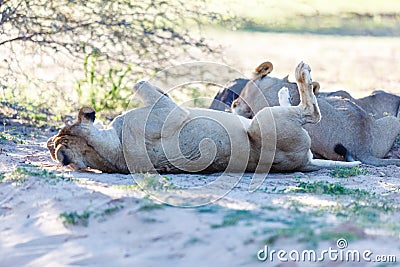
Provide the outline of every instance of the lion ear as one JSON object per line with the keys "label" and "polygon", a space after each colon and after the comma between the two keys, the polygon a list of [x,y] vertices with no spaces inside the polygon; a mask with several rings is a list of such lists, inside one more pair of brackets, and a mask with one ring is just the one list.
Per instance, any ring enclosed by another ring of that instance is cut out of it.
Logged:
{"label": "lion ear", "polygon": [[285,82],[289,82],[289,75],[286,75],[282,80]]}
{"label": "lion ear", "polygon": [[95,115],[95,111],[93,108],[89,107],[83,107],[79,110],[78,117],[78,121],[82,123],[89,124],[93,124],[94,121],[96,116]]}
{"label": "lion ear", "polygon": [[268,62],[264,62],[258,66],[255,70],[255,74],[257,78],[262,78],[266,76],[270,73],[271,73],[273,69],[273,65],[272,63],[267,61]]}
{"label": "lion ear", "polygon": [[316,97],[319,93],[320,88],[320,84],[317,82],[312,82],[313,92]]}

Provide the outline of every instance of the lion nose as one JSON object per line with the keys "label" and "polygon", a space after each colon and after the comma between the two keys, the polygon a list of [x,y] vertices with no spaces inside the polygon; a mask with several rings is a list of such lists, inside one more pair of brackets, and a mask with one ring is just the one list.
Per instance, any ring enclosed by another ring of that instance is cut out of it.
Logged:
{"label": "lion nose", "polygon": [[57,155],[57,160],[64,166],[70,165],[71,161],[64,151],[62,150],[58,150]]}

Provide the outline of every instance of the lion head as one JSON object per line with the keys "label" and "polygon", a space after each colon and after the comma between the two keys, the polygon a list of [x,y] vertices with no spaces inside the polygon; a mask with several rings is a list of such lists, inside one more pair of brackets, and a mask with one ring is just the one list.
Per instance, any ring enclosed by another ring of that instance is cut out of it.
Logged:
{"label": "lion head", "polygon": [[[298,91],[297,84],[288,81],[288,75],[282,79],[267,76],[272,72],[273,68],[272,63],[268,62],[264,62],[255,69],[254,75],[253,79],[249,81],[240,93],[239,97],[233,101],[231,106],[232,112],[247,118],[253,118],[254,115],[264,107],[273,106],[279,106],[278,93],[282,88],[288,88],[290,97],[291,97],[293,105],[298,105],[300,102],[300,95]],[[320,86],[318,82],[313,82],[313,90],[315,95],[318,95]]]}
{"label": "lion head", "polygon": [[89,168],[102,170],[106,172],[115,172],[116,170],[114,166],[100,153],[92,141],[100,131],[94,126],[95,114],[94,108],[88,107],[83,107],[79,110],[78,119],[73,125],[68,125],[61,129],[58,134],[50,138],[47,143],[47,146],[53,159],[59,162],[64,166],[69,166],[76,170],[81,170]]}

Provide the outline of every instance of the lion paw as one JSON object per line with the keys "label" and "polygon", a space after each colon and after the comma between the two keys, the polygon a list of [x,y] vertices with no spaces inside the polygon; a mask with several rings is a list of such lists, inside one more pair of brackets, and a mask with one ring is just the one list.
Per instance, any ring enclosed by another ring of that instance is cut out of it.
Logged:
{"label": "lion paw", "polygon": [[140,81],[136,83],[133,88],[135,90],[133,91],[137,91],[147,85],[148,87],[149,83],[146,81]]}
{"label": "lion paw", "polygon": [[310,84],[312,83],[312,80],[310,72],[311,72],[310,66],[303,62],[300,62],[296,69],[295,74],[297,82],[301,83]]}
{"label": "lion paw", "polygon": [[292,101],[290,93],[288,88],[287,87],[283,87],[283,88],[279,90],[278,94],[279,102],[280,106],[290,106],[292,105]]}

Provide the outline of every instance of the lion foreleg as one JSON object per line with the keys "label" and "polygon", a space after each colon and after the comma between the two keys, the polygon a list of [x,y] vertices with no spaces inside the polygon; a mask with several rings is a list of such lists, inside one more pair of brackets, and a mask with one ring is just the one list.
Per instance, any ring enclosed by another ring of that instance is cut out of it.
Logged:
{"label": "lion foreleg", "polygon": [[133,91],[141,98],[146,106],[159,105],[168,106],[172,106],[170,107],[175,108],[177,106],[169,97],[158,88],[154,86],[148,82],[144,81],[143,81],[136,83],[134,87],[133,86]]}

